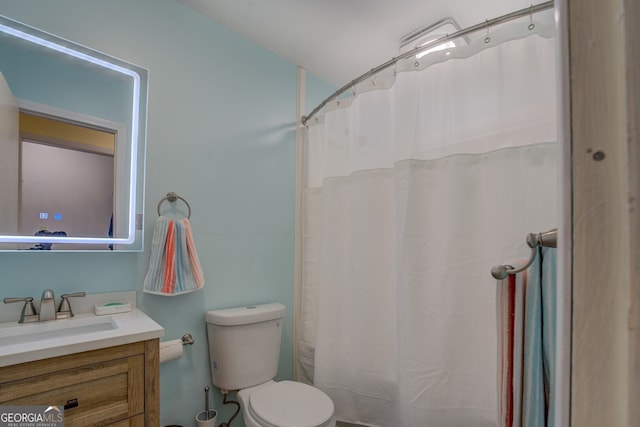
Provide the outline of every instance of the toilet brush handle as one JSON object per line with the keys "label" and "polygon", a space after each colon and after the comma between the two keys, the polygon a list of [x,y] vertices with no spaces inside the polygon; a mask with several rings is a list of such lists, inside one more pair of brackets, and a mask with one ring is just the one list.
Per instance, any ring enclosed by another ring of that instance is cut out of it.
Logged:
{"label": "toilet brush handle", "polygon": [[205,386],[205,415],[206,413],[205,418],[207,421],[209,418],[209,387],[207,386]]}

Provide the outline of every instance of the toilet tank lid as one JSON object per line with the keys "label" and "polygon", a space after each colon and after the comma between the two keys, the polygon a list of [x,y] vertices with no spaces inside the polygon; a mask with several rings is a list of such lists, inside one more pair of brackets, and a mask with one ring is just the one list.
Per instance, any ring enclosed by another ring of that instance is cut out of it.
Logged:
{"label": "toilet tank lid", "polygon": [[268,303],[256,305],[207,311],[206,316],[206,322],[211,324],[223,326],[229,326],[256,323],[283,318],[286,312],[284,304],[279,303]]}

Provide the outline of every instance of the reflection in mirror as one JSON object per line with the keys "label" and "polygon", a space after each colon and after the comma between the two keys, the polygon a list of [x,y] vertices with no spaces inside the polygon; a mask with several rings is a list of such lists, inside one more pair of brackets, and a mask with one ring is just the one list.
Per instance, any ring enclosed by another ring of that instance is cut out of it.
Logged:
{"label": "reflection in mirror", "polygon": [[143,206],[143,182],[146,121],[147,70],[40,31],[0,16],[0,250],[142,250],[141,214]]}
{"label": "reflection in mirror", "polygon": [[[116,146],[116,130],[93,128],[86,123],[81,124],[63,121],[59,118],[45,117],[21,111],[19,115],[20,156],[19,190],[20,197],[18,214],[19,235],[83,236],[98,237],[118,235],[113,225],[115,168],[114,157]],[[44,250],[52,247],[51,243],[39,243],[28,248]],[[83,249],[100,248],[100,245],[90,245]],[[108,245],[104,245],[102,249],[109,249]]]}

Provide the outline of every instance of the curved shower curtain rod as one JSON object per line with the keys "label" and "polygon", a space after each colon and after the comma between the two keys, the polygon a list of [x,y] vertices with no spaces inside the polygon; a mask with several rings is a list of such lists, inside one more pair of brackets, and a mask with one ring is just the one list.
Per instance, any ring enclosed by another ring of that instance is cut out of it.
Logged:
{"label": "curved shower curtain rod", "polygon": [[552,0],[535,5],[500,16],[466,28],[451,34],[445,35],[431,42],[413,49],[380,65],[363,74],[342,87],[336,91],[322,102],[307,115],[301,116],[301,122],[304,125],[330,102],[343,93],[377,73],[394,65],[399,61],[415,55],[430,48],[441,44],[444,42],[467,36],[467,35],[481,30],[485,30],[490,27],[549,9],[554,6],[554,1]]}

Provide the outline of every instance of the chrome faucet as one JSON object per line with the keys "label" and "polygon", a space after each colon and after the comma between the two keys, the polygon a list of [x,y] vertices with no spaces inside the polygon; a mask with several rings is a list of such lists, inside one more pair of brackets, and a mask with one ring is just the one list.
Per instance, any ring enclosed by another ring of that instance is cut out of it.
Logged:
{"label": "chrome faucet", "polygon": [[28,323],[70,318],[74,316],[69,300],[72,297],[84,297],[86,292],[77,292],[69,294],[63,294],[57,311],[56,312],[54,292],[50,289],[46,289],[43,293],[40,303],[39,315],[34,306],[32,297],[8,298],[4,298],[3,302],[7,303],[24,302],[24,304],[19,321],[19,323]]}
{"label": "chrome faucet", "polygon": [[51,289],[47,289],[43,292],[40,304],[39,317],[39,321],[56,320],[56,311],[54,294]]}

